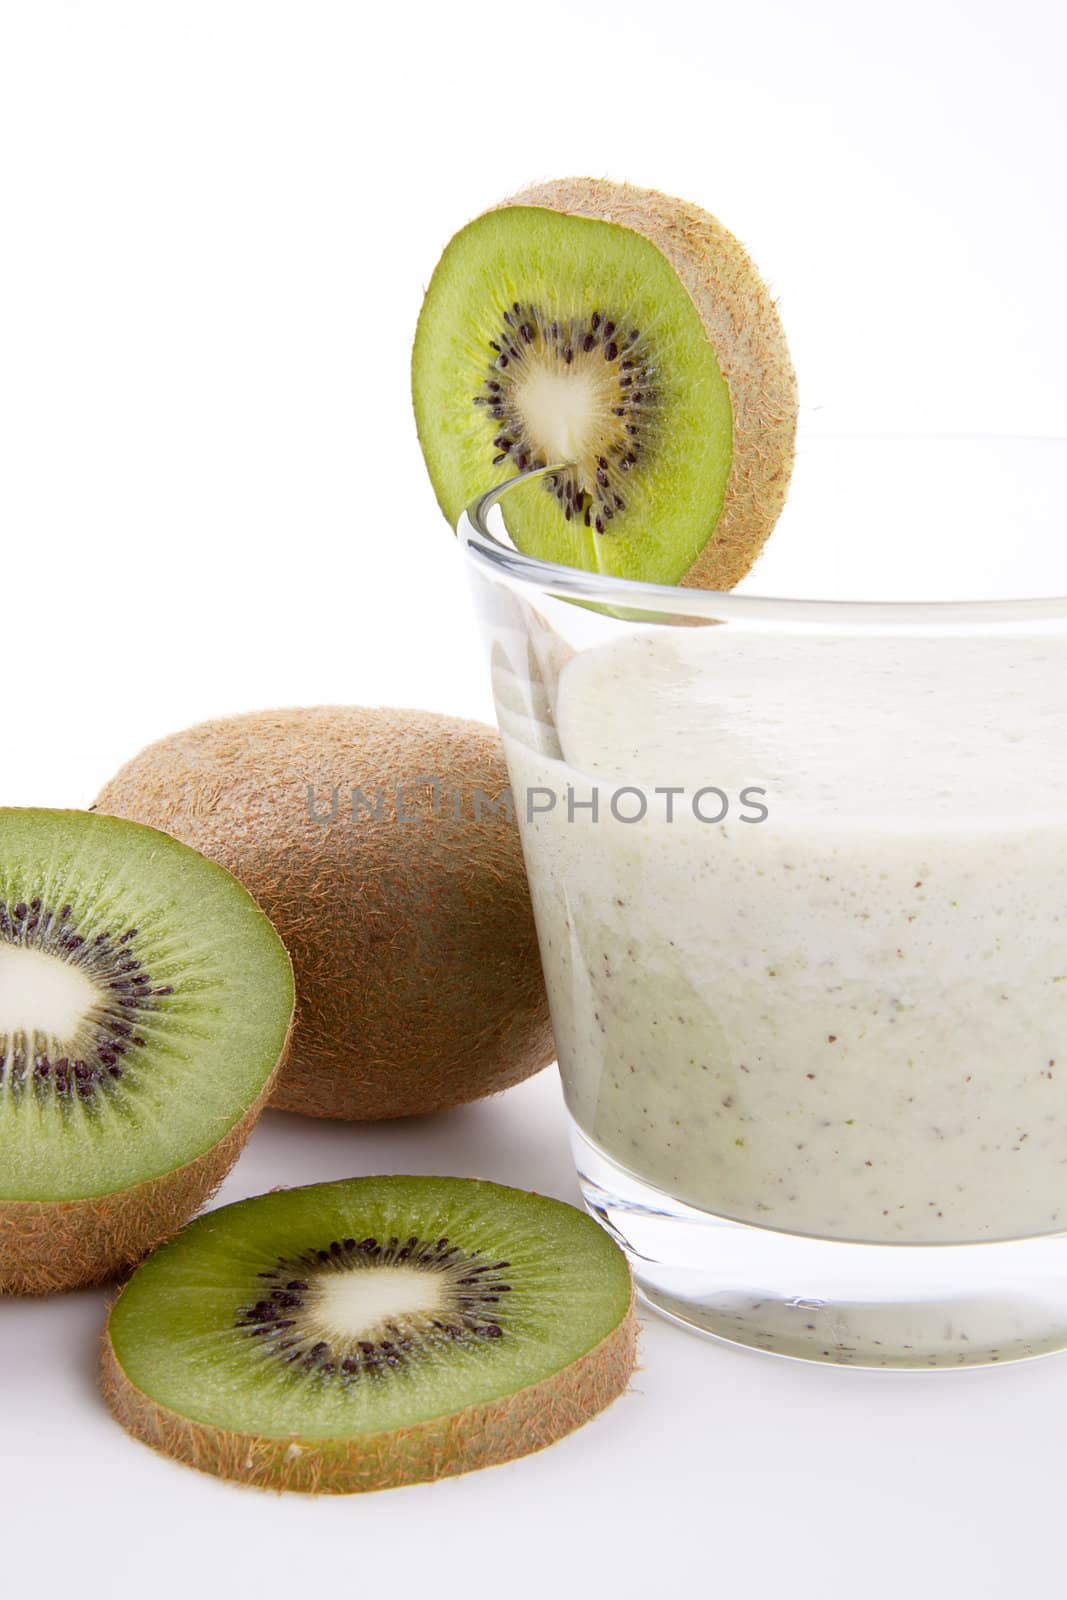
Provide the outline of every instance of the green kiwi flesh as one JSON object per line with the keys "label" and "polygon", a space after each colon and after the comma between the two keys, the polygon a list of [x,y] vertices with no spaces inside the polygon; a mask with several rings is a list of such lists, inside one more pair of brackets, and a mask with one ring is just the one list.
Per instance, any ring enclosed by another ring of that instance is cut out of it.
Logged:
{"label": "green kiwi flesh", "polygon": [[[0,808],[0,1290],[67,1287],[105,1277],[183,1223],[237,1155],[236,1136],[268,1090],[284,1049],[294,1001],[290,960],[272,927],[245,889],[217,865],[155,829],[87,813]],[[227,1147],[222,1171],[207,1158]],[[139,1225],[137,1194],[144,1200],[144,1227]],[[172,1190],[165,1205],[153,1184]]]}
{"label": "green kiwi flesh", "polygon": [[477,1180],[377,1176],[272,1193],[213,1212],[192,1224],[139,1268],[111,1310],[105,1342],[104,1388],[116,1417],[138,1438],[195,1467],[265,1487],[340,1493],[385,1487],[461,1472],[535,1450],[581,1424],[624,1389],[633,1368],[635,1332],[629,1269],[619,1248],[589,1217],[560,1202]]}

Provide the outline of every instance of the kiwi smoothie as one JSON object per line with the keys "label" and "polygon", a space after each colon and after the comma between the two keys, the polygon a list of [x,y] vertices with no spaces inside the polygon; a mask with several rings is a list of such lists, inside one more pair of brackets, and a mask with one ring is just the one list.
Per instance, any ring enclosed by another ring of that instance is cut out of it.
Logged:
{"label": "kiwi smoothie", "polygon": [[941,695],[941,639],[746,634],[729,627],[643,630],[572,658],[553,687],[550,737],[501,712],[569,1108],[581,1132],[613,1162],[668,1196],[718,1216],[821,1238],[889,1243],[961,1243],[1041,1234],[1067,1227],[1067,907],[1061,880],[1067,845],[1067,767],[1062,758],[1063,638],[954,639],[951,695]]}

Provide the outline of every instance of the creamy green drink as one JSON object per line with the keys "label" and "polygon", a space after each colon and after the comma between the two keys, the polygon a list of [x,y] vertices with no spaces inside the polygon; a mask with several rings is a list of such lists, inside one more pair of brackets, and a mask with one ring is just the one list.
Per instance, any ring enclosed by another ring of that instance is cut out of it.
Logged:
{"label": "creamy green drink", "polygon": [[891,1244],[943,1244],[1021,1238],[1067,1227],[1067,772],[1063,719],[1067,648],[1063,637],[940,637],[768,632],[691,627],[641,629],[573,657],[552,687],[551,739],[541,721],[500,710],[548,982],[567,1104],[581,1133],[612,1162],[661,1193],[719,1217],[820,1238]]}

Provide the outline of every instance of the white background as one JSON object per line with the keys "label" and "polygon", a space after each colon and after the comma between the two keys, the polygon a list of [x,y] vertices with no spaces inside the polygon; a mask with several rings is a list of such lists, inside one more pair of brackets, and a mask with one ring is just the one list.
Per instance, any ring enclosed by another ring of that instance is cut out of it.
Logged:
{"label": "white background", "polygon": [[[85,805],[115,768],[147,741],[204,717],[281,704],[392,703],[491,715],[458,554],[425,483],[408,404],[407,354],[423,286],[447,236],[473,213],[533,178],[579,172],[632,179],[702,202],[745,239],[779,296],[801,378],[805,421],[813,429],[1067,434],[1064,23],[1053,4],[710,3],[479,5],[256,3],[0,4],[0,600],[4,646],[0,803]],[[1067,1427],[1067,1361],[974,1374],[868,1375],[794,1366],[715,1346],[660,1323],[647,1326],[635,1389],[599,1421],[540,1456],[462,1480],[354,1500],[312,1502],[227,1487],[156,1458],[114,1428],[93,1390],[102,1296],[0,1305],[0,1587],[35,1596],[268,1596],[331,1589],[386,1595],[636,1595],[675,1583],[697,1593],[993,1596],[1059,1584]],[[376,1170],[471,1172],[575,1198],[553,1073],[496,1101],[432,1121],[367,1130],[267,1116],[224,1193]]]}

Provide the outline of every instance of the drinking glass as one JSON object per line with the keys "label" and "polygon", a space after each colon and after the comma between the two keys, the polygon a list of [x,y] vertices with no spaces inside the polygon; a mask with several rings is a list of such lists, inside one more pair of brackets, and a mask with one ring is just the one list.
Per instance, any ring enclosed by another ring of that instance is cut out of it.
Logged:
{"label": "drinking glass", "polygon": [[731,594],[638,583],[545,563],[517,550],[507,532],[508,508],[545,489],[536,472],[491,489],[461,520],[530,883],[578,1172],[586,1205],[627,1251],[641,1295],[666,1315],[723,1339],[791,1356],[857,1366],[936,1367],[1014,1360],[1067,1346],[1067,598],[1067,529],[1061,503],[1067,440],[840,438],[802,441],[790,502],[752,576]]}

